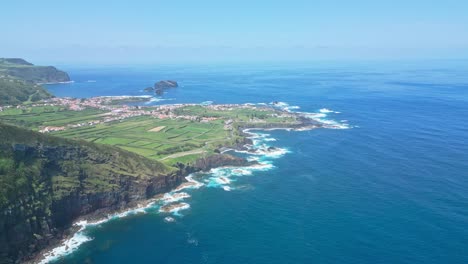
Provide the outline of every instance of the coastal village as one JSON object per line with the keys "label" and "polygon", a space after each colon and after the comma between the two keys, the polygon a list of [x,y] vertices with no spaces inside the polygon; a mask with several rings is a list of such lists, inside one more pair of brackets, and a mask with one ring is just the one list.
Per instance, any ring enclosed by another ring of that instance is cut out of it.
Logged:
{"label": "coastal village", "polygon": [[[175,104],[152,106],[129,105],[122,103],[149,101],[152,97],[138,96],[103,96],[83,99],[64,97],[59,97],[48,99],[34,104],[14,106],[18,109],[26,109],[30,107],[41,106],[54,106],[65,107],[73,111],[82,111],[88,108],[93,108],[105,111],[101,115],[101,119],[87,121],[82,123],[68,124],[65,126],[46,126],[40,127],[39,132],[45,133],[87,126],[94,126],[99,124],[123,120],[129,118],[141,116],[149,116],[159,119],[180,119],[189,120],[197,122],[211,122],[220,119],[219,117],[181,114],[177,114],[175,110],[186,107],[193,106],[202,106],[208,110],[221,111],[231,111],[237,109],[247,109],[261,111],[267,111],[272,109],[267,106],[260,106],[252,104]],[[224,119],[224,130],[232,130],[233,119]],[[278,117],[293,117],[291,113],[282,112],[271,114]],[[267,121],[254,117],[253,116],[248,122],[255,123],[263,123]],[[4,110],[13,107],[11,106],[0,107],[0,112]]]}

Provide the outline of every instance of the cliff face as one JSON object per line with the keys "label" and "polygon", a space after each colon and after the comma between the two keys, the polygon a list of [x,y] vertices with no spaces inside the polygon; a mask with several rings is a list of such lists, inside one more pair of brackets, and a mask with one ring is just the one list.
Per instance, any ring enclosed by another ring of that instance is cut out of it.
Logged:
{"label": "cliff face", "polygon": [[226,154],[217,154],[198,159],[193,166],[198,170],[207,171],[213,168],[221,167],[226,166],[247,166],[252,165],[257,163],[255,162],[250,162],[243,158],[238,157]]}
{"label": "cliff face", "polygon": [[52,96],[46,89],[38,84],[43,83],[65,82],[70,81],[68,74],[51,66],[36,66],[20,58],[0,58],[0,105],[13,105],[20,104],[27,101],[32,101],[32,102],[48,98]]}
{"label": "cliff face", "polygon": [[161,95],[163,94],[165,89],[173,88],[178,87],[178,83],[176,81],[170,80],[164,80],[162,81],[156,82],[154,85],[154,90],[157,95]]}
{"label": "cliff face", "polygon": [[176,81],[170,80],[163,80],[165,81],[160,81],[156,83],[155,83],[154,87],[157,91],[157,89],[162,89],[173,88],[178,87],[178,83]]}
{"label": "cliff face", "polygon": [[170,190],[180,184],[184,180],[180,173],[171,172],[162,164],[116,148],[56,138],[14,127],[0,124],[0,231],[0,263],[13,263],[18,260],[24,260],[45,247],[59,240],[77,217],[90,214],[97,215],[136,205],[137,201],[150,198],[156,194]]}
{"label": "cliff face", "polygon": [[9,75],[31,82],[36,83],[46,83],[67,82],[71,80],[67,73],[59,70],[52,66],[31,66],[29,67],[11,67],[5,72]]}
{"label": "cliff face", "polygon": [[204,171],[208,171],[213,168],[221,167],[226,166],[248,166],[253,165],[258,163],[256,162],[250,162],[243,158],[234,156],[227,154],[215,154],[209,156],[200,158],[196,160],[194,164],[189,165],[181,163],[177,163],[174,165],[178,170],[181,174],[186,175],[196,172]]}
{"label": "cliff face", "polygon": [[71,80],[67,73],[56,68],[52,66],[36,66],[28,62],[23,59],[17,58],[0,58],[0,76],[2,73],[4,74],[30,82],[35,83],[44,83],[67,82]]}

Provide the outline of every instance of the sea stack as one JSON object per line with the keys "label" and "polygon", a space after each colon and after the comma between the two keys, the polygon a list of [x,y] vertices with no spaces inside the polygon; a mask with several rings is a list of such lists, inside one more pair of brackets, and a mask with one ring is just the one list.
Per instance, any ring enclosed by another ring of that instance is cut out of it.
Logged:
{"label": "sea stack", "polygon": [[162,89],[173,88],[178,87],[178,83],[176,81],[170,80],[162,80],[164,81],[160,81],[156,83],[155,83],[154,87],[157,91],[157,89]]}
{"label": "sea stack", "polygon": [[164,80],[162,81],[156,82],[154,86],[155,93],[158,95],[162,95],[165,89],[173,88],[178,87],[178,83],[176,81],[170,80]]}

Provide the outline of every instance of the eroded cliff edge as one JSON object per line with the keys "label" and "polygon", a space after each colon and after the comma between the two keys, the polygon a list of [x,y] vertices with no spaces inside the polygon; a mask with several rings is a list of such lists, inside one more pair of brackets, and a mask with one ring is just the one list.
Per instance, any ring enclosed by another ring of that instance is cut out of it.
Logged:
{"label": "eroded cliff edge", "polygon": [[42,250],[58,244],[61,240],[72,232],[72,223],[77,219],[83,217],[96,218],[103,217],[110,213],[136,206],[138,202],[146,200],[177,187],[189,173],[221,166],[241,166],[251,164],[244,159],[224,154],[217,154],[201,158],[194,164],[189,165],[183,164],[170,168],[161,163],[115,147],[54,137],[21,128],[0,123],[0,231],[0,263],[15,263],[31,260]]}
{"label": "eroded cliff edge", "polygon": [[0,58],[0,76],[5,74],[11,76],[33,83],[48,83],[69,82],[71,77],[65,72],[60,70],[53,66],[37,66],[23,59],[19,58]]}
{"label": "eroded cliff edge", "polygon": [[26,260],[45,247],[55,244],[60,240],[77,217],[93,213],[106,213],[135,205],[137,201],[148,199],[156,194],[168,191],[181,183],[184,179],[180,171],[171,170],[160,163],[117,148],[78,141],[68,140],[45,135],[17,127],[0,124],[0,231],[0,263],[13,263]]}

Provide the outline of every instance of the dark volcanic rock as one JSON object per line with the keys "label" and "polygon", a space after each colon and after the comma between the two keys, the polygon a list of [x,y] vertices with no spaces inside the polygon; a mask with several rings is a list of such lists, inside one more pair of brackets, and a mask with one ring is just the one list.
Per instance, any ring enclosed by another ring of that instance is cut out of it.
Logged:
{"label": "dark volcanic rock", "polygon": [[178,168],[180,173],[186,175],[194,172],[203,171],[207,171],[213,168],[221,167],[226,166],[233,166],[237,167],[242,166],[248,166],[253,165],[258,163],[254,161],[248,161],[244,158],[238,157],[232,155],[226,154],[215,154],[210,156],[200,158],[196,160],[194,164],[188,165],[182,163],[178,163],[174,166]]}
{"label": "dark volcanic rock", "polygon": [[178,83],[176,81],[170,80],[162,80],[164,81],[160,81],[156,83],[155,83],[154,87],[156,90],[161,89],[173,88],[178,87]]}
{"label": "dark volcanic rock", "polygon": [[90,216],[101,217],[111,212],[133,206],[160,193],[169,191],[184,181],[181,172],[171,172],[158,162],[149,160],[141,156],[115,148],[84,142],[80,142],[62,139],[6,125],[0,124],[0,157],[11,164],[7,169],[4,165],[0,173],[0,234],[0,263],[15,263],[28,260],[47,246],[56,244],[69,230],[73,221],[82,216]]}
{"label": "dark volcanic rock", "polygon": [[150,87],[146,88],[145,91],[148,92],[154,91],[157,95],[163,95],[164,91],[164,90],[172,88],[178,87],[178,83],[176,81],[170,80],[165,80],[157,82],[154,84],[154,88]]}
{"label": "dark volcanic rock", "polygon": [[194,167],[199,169],[203,171],[207,171],[213,168],[221,167],[226,166],[247,166],[256,164],[256,162],[250,162],[243,158],[227,154],[216,154],[210,156],[201,158],[196,161],[194,165]]}
{"label": "dark volcanic rock", "polygon": [[146,92],[151,92],[155,89],[152,87],[148,87],[143,90]]}

